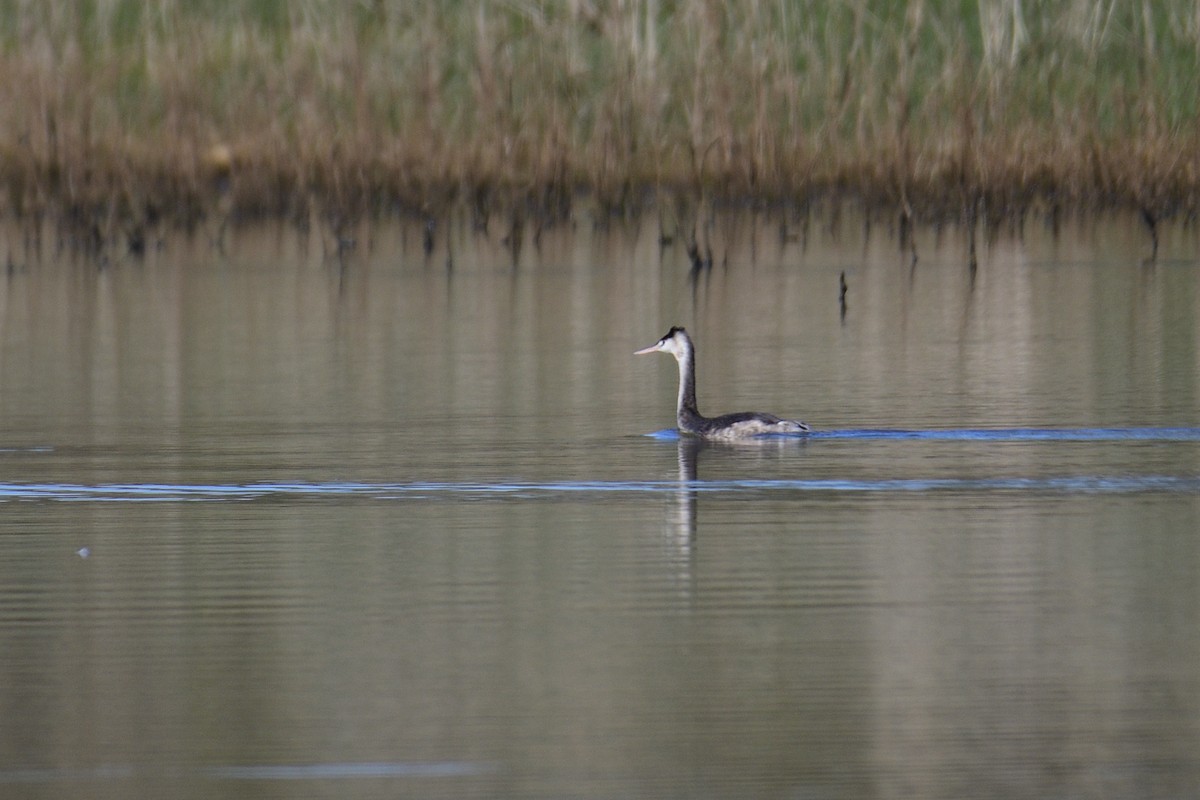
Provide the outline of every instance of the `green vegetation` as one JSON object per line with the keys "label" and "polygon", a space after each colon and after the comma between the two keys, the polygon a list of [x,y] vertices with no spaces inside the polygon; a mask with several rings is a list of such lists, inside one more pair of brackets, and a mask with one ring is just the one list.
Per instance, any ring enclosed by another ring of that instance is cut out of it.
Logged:
{"label": "green vegetation", "polygon": [[805,202],[834,195],[897,211],[906,220],[1023,214],[1030,209],[1129,206],[1151,219],[1196,210],[1200,165],[1200,8],[1193,0],[938,0],[899,2],[780,0],[508,0],[503,2],[351,0],[80,0],[70,3],[0,0],[0,211],[16,216],[56,214],[89,220],[194,219],[216,213],[350,216],[398,208],[434,215],[456,202],[555,216],[586,190],[608,209],[630,208],[659,193],[711,199]]}

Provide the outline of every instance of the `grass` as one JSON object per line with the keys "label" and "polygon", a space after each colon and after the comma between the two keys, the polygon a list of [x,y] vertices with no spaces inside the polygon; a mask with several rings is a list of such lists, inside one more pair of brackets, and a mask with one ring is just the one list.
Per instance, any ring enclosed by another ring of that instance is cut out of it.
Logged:
{"label": "grass", "polygon": [[667,195],[706,202],[808,203],[833,196],[896,213],[906,222],[1006,217],[1043,209],[1133,208],[1152,225],[1168,215],[1196,213],[1200,165],[1200,10],[1192,0],[914,0],[907,2],[776,0],[595,0],[466,2],[338,0],[79,0],[73,3],[0,0],[0,212],[18,218],[51,216],[100,228],[227,217],[323,215],[333,222],[398,210],[436,217],[452,204],[467,204],[480,218],[505,207],[551,220],[567,213],[581,192],[615,213]]}

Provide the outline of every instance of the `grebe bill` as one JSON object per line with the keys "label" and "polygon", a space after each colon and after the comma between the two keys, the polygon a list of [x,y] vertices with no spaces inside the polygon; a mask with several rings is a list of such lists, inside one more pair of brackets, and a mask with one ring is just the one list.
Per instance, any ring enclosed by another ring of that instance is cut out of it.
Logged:
{"label": "grebe bill", "polygon": [[695,386],[695,355],[693,345],[684,327],[673,326],[657,343],[649,347],[636,351],[635,355],[663,352],[673,355],[678,362],[680,379],[677,407],[677,420],[679,432],[710,439],[731,439],[744,438],[767,434],[795,434],[806,433],[811,430],[807,424],[794,420],[785,420],[773,415],[759,412],[740,412],[709,418],[702,416],[697,409]]}

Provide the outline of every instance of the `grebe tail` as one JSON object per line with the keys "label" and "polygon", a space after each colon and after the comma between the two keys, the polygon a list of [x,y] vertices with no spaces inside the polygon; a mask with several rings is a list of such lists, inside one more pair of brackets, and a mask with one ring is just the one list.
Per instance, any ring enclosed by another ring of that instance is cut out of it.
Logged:
{"label": "grebe tail", "polygon": [[803,434],[811,430],[807,424],[796,420],[786,420],[773,415],[760,412],[738,412],[711,418],[704,417],[697,409],[695,386],[695,355],[693,345],[684,327],[674,326],[655,345],[634,352],[636,355],[663,352],[673,355],[678,362],[680,379],[677,406],[677,421],[680,432],[709,439],[731,439],[744,438],[767,434]]}

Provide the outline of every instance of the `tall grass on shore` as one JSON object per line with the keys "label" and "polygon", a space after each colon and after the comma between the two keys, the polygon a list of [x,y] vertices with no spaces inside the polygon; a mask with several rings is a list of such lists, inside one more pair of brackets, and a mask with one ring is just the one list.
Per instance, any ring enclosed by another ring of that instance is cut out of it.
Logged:
{"label": "tall grass on shore", "polygon": [[478,209],[517,204],[539,215],[563,214],[579,192],[590,192],[606,209],[623,209],[665,192],[714,199],[803,202],[838,194],[918,220],[968,213],[1009,214],[1035,208],[1131,206],[1153,220],[1181,211],[1195,213],[1200,172],[1200,6],[1191,0],[919,0],[879,3],[862,0],[564,0],[428,1],[208,0],[81,0],[71,3],[0,0],[0,212],[15,216],[56,214],[95,221],[193,219],[214,213],[347,215],[399,208],[435,215],[455,201]]}

